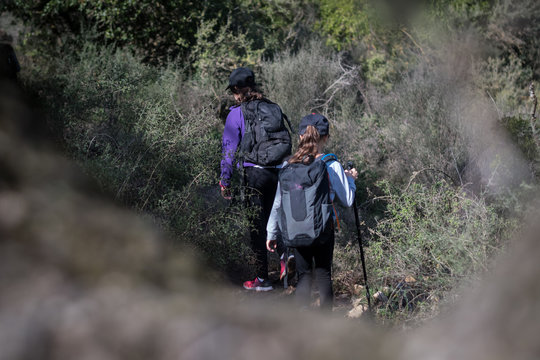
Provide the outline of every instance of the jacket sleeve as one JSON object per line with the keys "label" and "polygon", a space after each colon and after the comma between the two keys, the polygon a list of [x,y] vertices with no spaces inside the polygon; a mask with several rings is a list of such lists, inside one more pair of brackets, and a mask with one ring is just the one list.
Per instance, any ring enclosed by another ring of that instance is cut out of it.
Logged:
{"label": "jacket sleeve", "polygon": [[280,232],[279,223],[279,210],[281,206],[281,196],[280,185],[278,181],[276,193],[273,204],[272,208],[267,224],[267,240],[276,240],[277,236]]}
{"label": "jacket sleeve", "polygon": [[355,183],[353,178],[346,176],[343,168],[338,161],[334,161],[328,164],[328,170],[331,187],[331,192],[334,193],[334,199],[337,198],[338,202],[342,205],[348,207],[352,206],[354,200],[356,188]]}
{"label": "jacket sleeve", "polygon": [[229,186],[233,171],[234,157],[239,144],[242,138],[242,133],[243,117],[240,107],[235,107],[231,109],[226,121],[222,141],[221,179],[221,184],[224,186]]}

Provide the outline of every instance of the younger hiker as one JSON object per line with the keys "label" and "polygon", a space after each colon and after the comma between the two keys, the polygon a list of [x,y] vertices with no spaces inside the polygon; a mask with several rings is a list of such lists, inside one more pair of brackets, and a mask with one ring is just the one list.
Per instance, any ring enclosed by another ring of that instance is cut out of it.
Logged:
{"label": "younger hiker", "polygon": [[[220,185],[222,196],[226,199],[231,199],[230,185],[237,149],[240,156],[238,167],[242,170],[242,180],[246,190],[246,199],[249,206],[256,211],[252,218],[251,241],[251,247],[256,256],[256,279],[243,282],[243,287],[248,290],[265,291],[273,289],[268,277],[268,263],[266,246],[266,226],[274,198],[277,185],[278,167],[291,152],[291,142],[290,135],[284,124],[285,117],[278,105],[267,100],[256,87],[254,73],[248,68],[240,67],[230,74],[228,87],[234,95],[237,105],[232,107],[226,121],[223,135]],[[277,250],[281,258],[280,265],[280,280],[284,277],[286,267],[283,244],[279,240]]]}
{"label": "younger hiker", "polygon": [[333,295],[331,276],[334,242],[334,222],[338,220],[332,201],[337,200],[343,205],[349,207],[353,204],[356,187],[354,181],[358,175],[356,169],[344,170],[333,154],[324,155],[324,149],[329,137],[329,124],[327,119],[318,113],[303,117],[299,126],[300,141],[296,152],[283,166],[279,173],[279,181],[270,217],[267,226],[267,249],[273,252],[276,247],[276,236],[280,230],[286,246],[294,247],[296,256],[296,270],[298,274],[298,281],[296,291],[296,298],[303,307],[309,305],[311,297],[312,264],[320,296],[320,305],[322,309],[332,309]]}

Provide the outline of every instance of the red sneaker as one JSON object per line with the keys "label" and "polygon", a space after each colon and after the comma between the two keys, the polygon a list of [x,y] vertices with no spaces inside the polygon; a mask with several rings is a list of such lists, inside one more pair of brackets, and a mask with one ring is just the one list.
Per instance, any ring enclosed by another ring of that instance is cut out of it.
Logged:
{"label": "red sneaker", "polygon": [[244,289],[248,290],[263,291],[268,291],[273,290],[273,288],[269,281],[270,280],[266,280],[260,281],[258,277],[257,277],[253,280],[244,282],[243,285]]}

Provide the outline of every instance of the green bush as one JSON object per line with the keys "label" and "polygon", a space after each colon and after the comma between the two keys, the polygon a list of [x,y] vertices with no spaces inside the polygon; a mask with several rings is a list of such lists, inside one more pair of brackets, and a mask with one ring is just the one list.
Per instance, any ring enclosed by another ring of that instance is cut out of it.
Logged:
{"label": "green bush", "polygon": [[538,19],[540,16],[540,2],[533,0],[501,0],[496,2],[490,17],[490,20],[486,30],[486,37],[494,46],[502,51],[502,57],[509,58],[513,55],[517,55],[527,71],[532,71],[534,75],[534,80],[540,79],[540,38],[538,35],[540,31],[540,26]]}
{"label": "green bush", "polygon": [[521,60],[516,55],[511,55],[507,58],[495,57],[490,57],[485,61],[476,64],[474,73],[475,75],[475,82],[479,89],[488,95],[493,101],[500,118],[517,114],[518,113],[527,113],[526,102],[527,90],[533,76],[532,71],[524,66]]}
{"label": "green bush", "polygon": [[[533,75],[530,31],[535,25],[526,26],[527,41],[514,53],[510,42],[496,47],[497,32],[489,24],[501,24],[516,37],[519,32],[497,6],[481,1],[442,2],[425,27],[401,20],[393,24],[368,15],[376,8],[366,2],[340,2],[352,13],[344,22],[335,4],[327,1],[264,1],[201,2],[181,15],[189,17],[178,24],[170,21],[188,2],[157,4],[175,7],[172,11],[149,13],[146,2],[117,2],[99,15],[96,11],[111,2],[45,2],[24,3],[12,0],[8,3],[22,5],[17,11],[40,25],[21,48],[23,64],[22,83],[40,99],[47,121],[71,158],[75,159],[112,197],[155,221],[178,242],[193,247],[221,271],[236,275],[249,271],[253,258],[245,243],[250,212],[235,201],[228,203],[219,196],[218,179],[223,120],[232,101],[223,91],[231,68],[241,65],[252,66],[268,98],[280,104],[296,128],[301,117],[312,112],[324,113],[331,122],[331,135],[327,151],[336,153],[342,161],[354,160],[360,172],[357,194],[361,207],[370,286],[386,293],[390,301],[378,309],[379,319],[413,322],[436,315],[443,299],[452,299],[452,291],[462,282],[489,268],[490,258],[504,247],[505,231],[513,230],[512,216],[523,215],[521,198],[510,188],[491,195],[465,183],[478,179],[466,175],[478,165],[478,147],[485,154],[482,120],[491,125],[495,106],[517,143],[531,158],[537,154],[532,134],[525,130],[523,84]],[[342,210],[342,232],[337,235],[334,270],[337,291],[353,293],[354,285],[362,283],[355,225],[351,210]],[[36,43],[44,34],[56,34],[52,43]],[[89,15],[83,29],[74,15]],[[319,21],[320,40],[312,33],[314,24]],[[149,15],[149,29],[138,33]],[[442,31],[430,26],[441,20]],[[447,23],[441,17],[451,7]],[[175,60],[168,56],[187,51]]]}
{"label": "green bush", "polygon": [[[455,187],[443,181],[429,186],[413,183],[402,191],[383,183],[387,210],[386,217],[378,222],[377,226],[371,229],[372,237],[365,249],[368,279],[372,292],[381,291],[389,298],[388,302],[377,306],[377,316],[390,321],[403,320],[414,323],[437,315],[441,299],[452,300],[451,292],[464,283],[476,278],[490,269],[492,259],[504,249],[507,223],[485,200],[459,187]],[[341,274],[352,274],[361,267],[358,246],[353,240],[339,245],[336,254],[335,269]],[[351,280],[356,283],[363,283],[357,275],[351,279],[340,277],[341,287],[351,290]]]}
{"label": "green bush", "polygon": [[343,59],[333,53],[319,41],[313,40],[298,51],[293,53],[287,51],[277,54],[274,59],[264,63],[260,69],[263,80],[264,88],[269,98],[279,104],[291,120],[296,131],[300,118],[314,111],[329,116],[332,124],[338,123],[332,119],[334,111],[339,105],[342,100],[350,98],[356,99],[357,94],[355,87],[359,74],[357,69],[353,67],[348,67],[343,63]]}
{"label": "green bush", "polygon": [[475,85],[488,96],[497,112],[499,122],[506,130],[520,150],[536,177],[538,177],[538,170],[540,162],[540,139],[536,130],[538,122],[532,120],[531,113],[535,105],[531,100],[529,92],[534,74],[532,70],[524,65],[522,61],[515,54],[511,54],[507,57],[499,58],[489,58],[475,68]]}
{"label": "green bush", "polygon": [[332,46],[339,50],[350,47],[352,43],[358,42],[369,33],[370,25],[369,13],[364,9],[368,6],[367,1],[341,0],[335,1],[321,0],[319,5],[320,9],[320,20],[316,25],[327,37],[327,44]]}
{"label": "green bush", "polygon": [[9,0],[3,5],[4,9],[10,11],[42,31],[41,39],[54,44],[56,37],[76,36],[90,28],[94,28],[98,39],[117,44],[121,46],[130,45],[145,50],[145,57],[155,59],[186,52],[189,46],[193,44],[197,25],[202,15],[219,16],[220,12],[227,10],[225,2],[162,1],[158,2],[150,1],[114,1],[110,0],[90,1],[35,1],[31,2],[16,0]]}
{"label": "green bush", "polygon": [[371,260],[375,261],[373,272],[380,274],[379,278],[385,281],[393,281],[387,274],[392,273],[399,278],[411,275],[420,278],[431,277],[437,280],[440,289],[450,289],[453,282],[460,278],[486,271],[493,254],[500,250],[501,243],[498,232],[502,225],[494,211],[482,200],[460,188],[456,189],[442,182],[428,188],[415,183],[404,191],[396,192],[386,190],[389,197],[388,206],[389,217],[380,223],[377,230],[378,240],[372,244],[373,253],[380,253],[385,255]]}
{"label": "green bush", "polygon": [[[95,42],[130,48],[140,54],[145,61],[165,65],[170,59],[179,58],[185,61],[194,56],[202,56],[201,62],[208,61],[209,54],[201,48],[210,38],[213,45],[228,48],[235,50],[235,37],[244,38],[249,46],[241,61],[248,63],[254,59],[248,57],[254,52],[271,56],[277,49],[294,44],[301,30],[306,31],[307,27],[298,23],[309,15],[310,2],[301,0],[283,1],[222,0],[218,1],[167,0],[155,1],[106,0],[92,1],[87,0],[49,1],[41,0],[37,1],[7,0],[0,5],[0,12],[9,11],[25,21],[35,29],[30,35],[36,38],[35,43],[55,48],[59,42],[72,40],[76,43],[89,29],[93,29]],[[220,50],[219,55],[226,57],[227,53]],[[195,45],[197,50],[191,51]]]}
{"label": "green bush", "polygon": [[107,192],[119,202],[151,216],[180,243],[194,246],[216,265],[223,268],[245,265],[249,252],[243,242],[246,229],[247,213],[235,204],[229,208],[220,197],[218,184],[222,125],[215,110],[215,100],[212,89],[185,79],[181,70],[172,66],[159,70],[143,63],[141,59],[124,50],[98,47],[88,44],[80,54],[58,58],[50,73],[36,70],[46,82],[34,77],[24,79],[27,86],[38,90],[46,106],[48,123],[60,132],[67,153]]}
{"label": "green bush", "polygon": [[450,178],[454,183],[459,184],[465,167],[469,161],[468,148],[468,139],[463,128],[462,117],[459,113],[464,110],[459,106],[460,98],[459,89],[460,85],[438,72],[440,70],[428,67],[427,69],[420,68],[396,85],[391,93],[372,97],[373,110],[382,130],[380,132],[383,155],[383,165],[386,178],[395,183],[404,183],[414,172],[426,169],[432,170],[420,173],[420,178],[429,183],[433,183],[442,177]]}

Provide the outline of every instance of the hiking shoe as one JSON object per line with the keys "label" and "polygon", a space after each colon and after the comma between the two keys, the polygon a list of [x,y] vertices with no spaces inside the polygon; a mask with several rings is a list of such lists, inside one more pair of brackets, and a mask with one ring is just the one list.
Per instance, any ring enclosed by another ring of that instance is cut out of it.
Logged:
{"label": "hiking shoe", "polygon": [[248,290],[263,291],[268,291],[273,290],[273,288],[269,280],[260,281],[258,277],[257,277],[253,280],[244,282],[243,285],[244,289]]}
{"label": "hiking shoe", "polygon": [[290,254],[286,261],[283,259],[280,260],[280,280],[284,280],[283,279],[287,274],[288,272],[289,276],[289,280],[290,279],[295,276],[296,268],[296,263],[294,255]]}
{"label": "hiking shoe", "polygon": [[294,276],[296,272],[296,263],[295,256],[292,254],[288,256],[287,263],[287,270],[290,278],[294,277]]}

